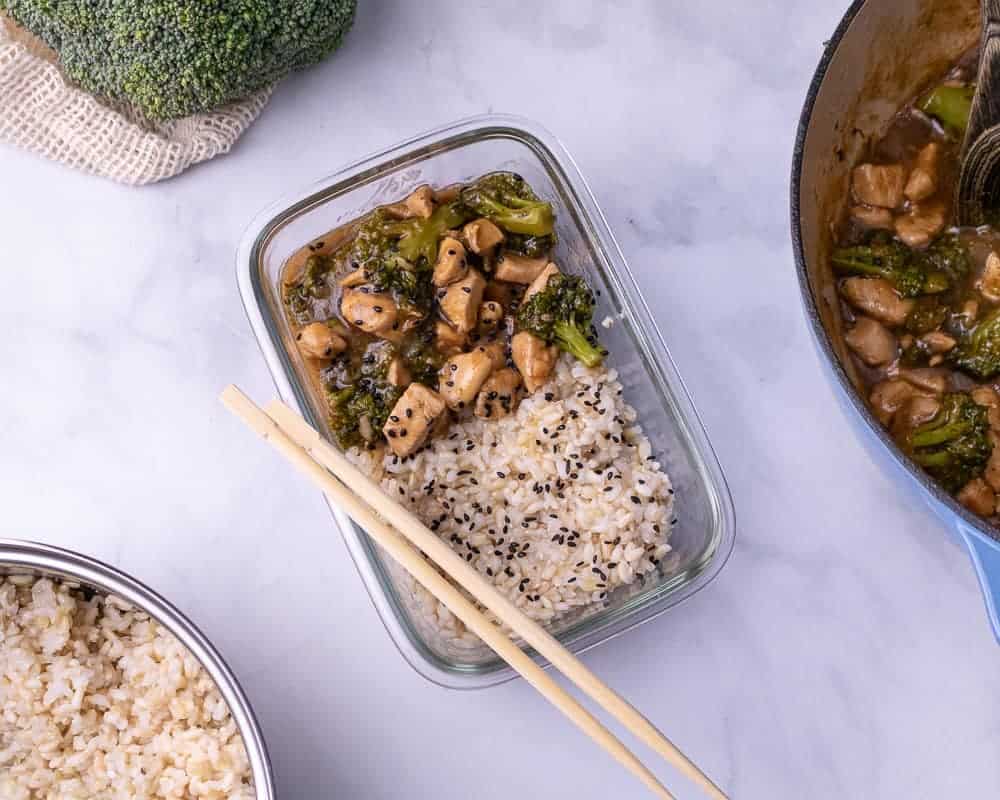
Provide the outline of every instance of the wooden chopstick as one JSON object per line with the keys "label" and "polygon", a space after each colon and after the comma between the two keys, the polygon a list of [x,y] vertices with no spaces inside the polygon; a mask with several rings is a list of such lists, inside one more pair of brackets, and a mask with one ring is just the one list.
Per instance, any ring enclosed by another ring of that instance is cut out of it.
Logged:
{"label": "wooden chopstick", "polygon": [[[420,583],[560,711],[623,766],[635,775],[656,795],[664,800],[674,800],[673,796],[642,763],[598,720],[561,687],[496,625],[491,621],[450,583],[397,532],[376,515],[369,506],[329,473],[325,467],[316,461],[304,442],[296,440],[296,434],[283,429],[235,387],[230,385],[220,397],[225,406],[266,440],[318,486]],[[306,429],[314,430],[299,418]]]}
{"label": "wooden chopstick", "polygon": [[291,436],[302,444],[331,472],[379,512],[382,517],[427,555],[476,599],[624,726],[715,800],[727,800],[726,795],[702,771],[635,708],[609,687],[540,625],[529,618],[447,544],[353,464],[337,449],[285,404],[275,400],[267,406],[267,413]]}

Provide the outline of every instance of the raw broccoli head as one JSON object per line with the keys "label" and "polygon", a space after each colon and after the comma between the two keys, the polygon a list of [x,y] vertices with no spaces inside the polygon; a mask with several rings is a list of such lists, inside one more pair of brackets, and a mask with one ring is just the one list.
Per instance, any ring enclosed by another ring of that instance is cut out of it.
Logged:
{"label": "raw broccoli head", "polygon": [[957,367],[983,380],[992,378],[1000,373],[1000,309],[990,314],[977,324],[949,354],[950,361]]}
{"label": "raw broccoli head", "polygon": [[315,64],[337,48],[353,20],[357,0],[94,0],[0,0],[0,11],[6,11],[19,24],[35,34],[59,54],[61,66],[70,79],[92,93],[137,107],[150,120],[172,119],[207,110],[247,96],[281,79],[291,71]]}
{"label": "raw broccoli head", "polygon": [[950,492],[956,492],[971,480],[982,475],[993,450],[989,435],[988,410],[974,402],[966,393],[949,393],[942,397],[940,409],[934,418],[913,430],[907,438],[906,445],[913,459],[922,466]]}
{"label": "raw broccoli head", "polygon": [[952,278],[937,262],[913,251],[900,242],[887,237],[875,236],[866,244],[840,248],[834,251],[831,261],[836,271],[845,274],[882,278],[890,282],[903,297],[910,297],[945,292],[952,284]]}
{"label": "raw broccoli head", "polygon": [[513,173],[499,172],[487,175],[462,191],[460,197],[462,204],[479,216],[487,218],[509,233],[538,237],[550,236],[554,229],[555,216],[551,205],[539,199],[524,179]]}
{"label": "raw broccoli head", "polygon": [[551,344],[555,344],[578,359],[588,367],[595,367],[603,360],[604,352],[596,343],[596,338],[591,331],[594,306],[593,294],[582,277],[559,274],[550,277],[544,289],[534,295],[518,309],[516,320],[519,329],[528,331]]}

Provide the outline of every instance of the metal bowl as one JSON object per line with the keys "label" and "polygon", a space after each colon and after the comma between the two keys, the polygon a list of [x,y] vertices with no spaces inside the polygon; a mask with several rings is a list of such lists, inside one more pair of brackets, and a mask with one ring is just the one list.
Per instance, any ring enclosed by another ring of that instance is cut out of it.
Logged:
{"label": "metal bowl", "polygon": [[145,612],[172,633],[198,660],[214,681],[227,704],[243,740],[252,771],[257,800],[273,800],[276,796],[272,771],[264,739],[250,705],[234,674],[204,635],[177,609],[156,593],[133,578],[101,562],[68,550],[31,542],[0,539],[0,575],[26,574],[68,580],[105,594],[114,594]]}
{"label": "metal bowl", "polygon": [[850,171],[872,139],[880,137],[899,107],[933,83],[961,54],[977,43],[979,36],[979,3],[975,0],[859,0],[851,5],[828,43],[809,89],[798,128],[794,153],[791,186],[791,225],[794,251],[805,310],[819,350],[833,384],[873,454],[918,489],[925,500],[967,546],[980,580],[995,635],[1000,636],[1000,531],[959,504],[899,448],[867,407],[860,381],[842,338],[842,320],[829,258],[832,241],[831,221],[838,219],[848,193]]}

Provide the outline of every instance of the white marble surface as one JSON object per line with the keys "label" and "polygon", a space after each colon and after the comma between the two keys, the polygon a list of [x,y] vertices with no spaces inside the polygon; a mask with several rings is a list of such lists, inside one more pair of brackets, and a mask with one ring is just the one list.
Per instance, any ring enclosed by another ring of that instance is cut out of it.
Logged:
{"label": "white marble surface", "polygon": [[[368,0],[343,51],[327,65],[288,81],[234,153],[164,185],[136,191],[101,182],[9,149],[0,149],[0,226],[6,290],[1,295],[0,482],[5,534],[71,546],[114,562],[173,598],[215,640],[242,678],[268,736],[282,800],[323,798],[641,797],[638,786],[519,682],[476,694],[448,692],[423,681],[402,661],[380,625],[320,498],[226,415],[214,399],[221,385],[234,380],[260,399],[274,392],[236,293],[232,256],[245,223],[274,197],[375,149],[447,120],[489,110],[517,112],[540,120],[565,142],[593,186],[648,297],[726,469],[737,508],[738,543],[730,564],[712,586],[671,613],[586,656],[586,662],[657,721],[736,798],[980,798],[1000,795],[1000,661],[968,559],[935,518],[860,446],[847,417],[832,399],[800,310],[788,236],[787,183],[794,130],[805,87],[843,4],[766,1],[722,11],[717,4],[640,2],[462,3]],[[666,768],[682,799],[696,796]]]}

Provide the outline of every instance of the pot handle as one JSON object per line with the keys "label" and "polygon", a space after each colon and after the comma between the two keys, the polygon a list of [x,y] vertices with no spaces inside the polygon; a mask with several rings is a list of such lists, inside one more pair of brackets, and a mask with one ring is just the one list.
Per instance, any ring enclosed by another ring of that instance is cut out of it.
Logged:
{"label": "pot handle", "polygon": [[1000,543],[985,538],[962,523],[959,523],[959,530],[966,543],[982,589],[989,619],[996,637],[1000,642]]}

